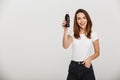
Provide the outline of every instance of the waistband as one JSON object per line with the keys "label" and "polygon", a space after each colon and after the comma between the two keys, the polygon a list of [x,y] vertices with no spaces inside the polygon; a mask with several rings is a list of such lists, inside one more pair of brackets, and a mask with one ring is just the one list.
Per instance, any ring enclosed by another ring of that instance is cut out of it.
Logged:
{"label": "waistband", "polygon": [[80,64],[85,64],[85,62],[83,61],[72,61],[74,60],[70,61],[73,63]]}

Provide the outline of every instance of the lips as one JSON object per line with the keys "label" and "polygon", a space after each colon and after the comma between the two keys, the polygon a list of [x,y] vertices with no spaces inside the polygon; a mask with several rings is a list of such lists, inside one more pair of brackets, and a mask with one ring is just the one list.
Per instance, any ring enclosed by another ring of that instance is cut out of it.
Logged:
{"label": "lips", "polygon": [[86,24],[84,23],[80,23],[81,26],[84,26]]}

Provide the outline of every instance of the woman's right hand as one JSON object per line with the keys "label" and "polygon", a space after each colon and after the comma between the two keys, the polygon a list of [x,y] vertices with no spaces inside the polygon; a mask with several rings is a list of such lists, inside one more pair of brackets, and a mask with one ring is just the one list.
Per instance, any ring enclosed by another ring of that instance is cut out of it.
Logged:
{"label": "woman's right hand", "polygon": [[64,30],[64,32],[67,32],[69,30],[67,29],[69,28],[65,27],[66,23],[65,19],[62,24],[62,26]]}

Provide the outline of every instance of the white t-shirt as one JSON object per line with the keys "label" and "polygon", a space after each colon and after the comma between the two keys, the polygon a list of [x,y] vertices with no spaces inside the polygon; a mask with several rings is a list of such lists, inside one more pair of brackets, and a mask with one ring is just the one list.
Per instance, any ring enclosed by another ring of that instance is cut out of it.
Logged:
{"label": "white t-shirt", "polygon": [[98,39],[98,37],[97,33],[93,32],[91,34],[91,39],[88,38],[84,35],[86,34],[80,34],[80,38],[78,39],[76,39],[73,35],[72,33],[73,40],[72,45],[72,60],[75,61],[83,61],[88,58],[88,57],[94,53],[93,42]]}

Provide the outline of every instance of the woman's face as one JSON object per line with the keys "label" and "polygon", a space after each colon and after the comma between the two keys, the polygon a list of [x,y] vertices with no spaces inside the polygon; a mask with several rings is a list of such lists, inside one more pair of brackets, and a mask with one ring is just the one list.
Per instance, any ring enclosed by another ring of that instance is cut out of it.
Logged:
{"label": "woman's face", "polygon": [[85,29],[87,24],[87,19],[85,15],[83,14],[85,13],[79,12],[77,15],[77,22],[79,26],[83,29]]}

